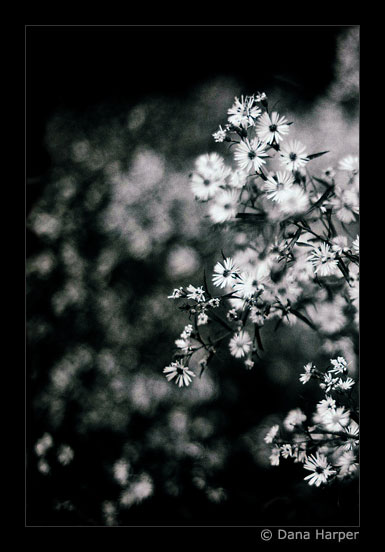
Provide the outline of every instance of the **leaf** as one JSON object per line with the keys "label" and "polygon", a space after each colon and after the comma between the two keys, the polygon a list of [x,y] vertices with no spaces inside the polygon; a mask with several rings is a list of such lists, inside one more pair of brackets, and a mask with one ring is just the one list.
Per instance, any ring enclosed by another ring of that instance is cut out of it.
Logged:
{"label": "leaf", "polygon": [[263,345],[261,339],[259,327],[255,323],[255,335],[257,342],[259,348],[263,351],[264,351]]}
{"label": "leaf", "polygon": [[206,273],[204,268],[203,273],[204,287],[206,292],[209,297],[210,299],[211,297],[211,295],[208,289],[208,287],[206,277]]}
{"label": "leaf", "polygon": [[315,153],[307,156],[308,160],[311,160],[319,157],[327,153],[329,153],[329,151],[322,151],[324,152]]}

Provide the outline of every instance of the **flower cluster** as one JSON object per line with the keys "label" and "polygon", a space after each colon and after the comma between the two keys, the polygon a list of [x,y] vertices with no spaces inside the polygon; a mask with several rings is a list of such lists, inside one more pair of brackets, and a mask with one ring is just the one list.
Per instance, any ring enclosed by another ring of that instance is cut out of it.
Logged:
{"label": "flower cluster", "polygon": [[[316,331],[330,350],[338,349],[342,329],[350,327],[349,332],[357,332],[359,305],[359,234],[349,231],[349,225],[358,222],[359,204],[358,158],[350,155],[340,160],[336,167],[327,167],[318,177],[308,172],[311,161],[328,153],[324,151],[313,153],[298,139],[290,136],[292,122],[278,112],[270,110],[266,93],[237,97],[228,111],[228,121],[213,134],[214,142],[228,144],[228,159],[215,152],[199,156],[190,178],[192,191],[197,201],[207,204],[209,217],[215,225],[226,225],[236,233],[231,256],[222,255],[222,259],[214,265],[210,281],[204,276],[202,285],[175,289],[168,298],[185,301],[178,307],[188,314],[190,323],[176,341],[175,361],[163,370],[167,378],[182,386],[191,384],[197,360],[201,375],[221,345],[226,342],[229,354],[243,363],[246,369],[254,368],[264,350],[261,329],[270,322],[277,328],[282,324],[305,324]],[[331,359],[331,368],[323,374],[310,362],[304,368],[299,380],[304,384],[316,378],[326,397],[317,405],[310,427],[306,422],[307,416],[299,409],[292,410],[283,422],[283,429],[273,425],[265,440],[272,445],[271,464],[278,465],[281,457],[304,463],[304,468],[312,473],[305,478],[312,486],[355,474],[357,465],[356,454],[357,412],[351,407],[336,405],[337,396],[349,400],[356,382],[349,374],[349,363],[341,356]]]}
{"label": "flower cluster", "polygon": [[305,470],[310,471],[304,478],[309,484],[318,486],[336,480],[354,477],[358,475],[359,432],[358,417],[358,410],[355,405],[352,396],[352,389],[356,385],[356,381],[348,375],[348,362],[342,357],[330,360],[331,366],[327,371],[323,372],[317,369],[311,362],[304,366],[304,372],[300,376],[300,380],[304,385],[312,379],[318,380],[320,388],[324,391],[324,398],[317,403],[315,410],[309,418],[300,408],[290,411],[283,421],[281,428],[277,423],[269,429],[264,438],[265,443],[271,447],[270,462],[273,466],[280,465],[280,458],[290,458],[295,462],[302,463]]}

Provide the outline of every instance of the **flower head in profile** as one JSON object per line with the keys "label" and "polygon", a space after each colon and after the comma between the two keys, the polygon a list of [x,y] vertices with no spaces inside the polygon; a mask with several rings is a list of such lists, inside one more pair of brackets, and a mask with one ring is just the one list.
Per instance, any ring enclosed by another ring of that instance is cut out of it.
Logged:
{"label": "flower head in profile", "polygon": [[273,112],[269,115],[266,111],[258,120],[256,127],[256,131],[261,141],[271,144],[274,142],[279,143],[283,138],[289,131],[289,125],[287,124],[287,120],[283,115],[281,118],[277,112]]}
{"label": "flower head in profile", "polygon": [[234,189],[230,190],[224,190],[217,194],[214,201],[210,206],[209,211],[209,215],[211,219],[214,223],[223,223],[235,217],[238,211],[238,204],[239,192]]}
{"label": "flower head in profile", "polygon": [[333,470],[331,465],[329,464],[325,455],[321,454],[317,451],[316,455],[310,455],[306,461],[303,466],[306,470],[314,472],[304,478],[306,480],[308,480],[309,485],[315,484],[318,488],[322,483],[326,483],[329,477],[335,473],[335,470]]}
{"label": "flower head in profile", "polygon": [[311,254],[307,260],[311,262],[313,266],[314,273],[323,276],[328,276],[335,273],[338,268],[338,262],[335,254],[327,243],[323,242],[318,248],[313,250]]}
{"label": "flower head in profile", "polygon": [[212,280],[215,286],[223,288],[234,283],[234,280],[239,273],[239,269],[234,263],[233,258],[226,258],[222,263],[218,261],[214,267],[214,271]]}
{"label": "flower head in profile", "polygon": [[238,144],[235,149],[234,156],[239,168],[247,172],[254,171],[259,171],[262,166],[266,162],[264,158],[268,156],[265,149],[265,144],[256,138],[255,138],[250,141],[247,138]]}
{"label": "flower head in profile", "polygon": [[339,161],[338,168],[339,170],[357,173],[359,172],[359,158],[358,156],[348,155]]}
{"label": "flower head in profile", "polygon": [[281,451],[280,447],[275,445],[272,449],[271,454],[269,457],[270,463],[273,466],[278,466],[280,462],[280,457]]}
{"label": "flower head in profile", "polygon": [[282,145],[280,151],[281,159],[281,163],[286,166],[288,170],[296,171],[301,167],[305,166],[308,161],[307,155],[306,148],[302,143],[297,140],[293,140]]}
{"label": "flower head in profile", "polygon": [[293,431],[296,426],[300,426],[307,418],[300,408],[298,408],[290,411],[283,422],[284,427],[289,431]]}
{"label": "flower head in profile", "polygon": [[265,443],[269,444],[272,443],[276,436],[279,430],[279,426],[280,425],[276,424],[272,426],[264,438]]}
{"label": "flower head in profile", "polygon": [[301,374],[299,379],[302,384],[306,384],[311,378],[314,371],[314,368],[312,363],[310,362],[304,366],[305,372]]}
{"label": "flower head in profile", "polygon": [[278,171],[275,176],[269,175],[264,183],[263,187],[267,194],[266,194],[268,198],[279,203],[285,198],[286,191],[291,188],[294,183],[294,178],[291,173]]}
{"label": "flower head in profile", "polygon": [[237,358],[241,358],[247,355],[250,350],[252,345],[252,341],[247,331],[241,331],[236,333],[230,341],[229,344],[231,355]]}
{"label": "flower head in profile", "polygon": [[188,366],[184,366],[180,361],[175,361],[177,362],[173,362],[162,371],[165,373],[167,380],[170,381],[175,378],[175,383],[181,388],[183,385],[188,386],[192,381],[192,377],[195,377],[195,375],[192,371],[188,369]]}
{"label": "flower head in profile", "polygon": [[240,101],[237,97],[235,97],[233,106],[228,109],[228,121],[236,126],[242,126],[246,128],[254,125],[256,118],[261,114],[261,110],[255,103],[254,96],[247,96],[244,98],[242,94]]}

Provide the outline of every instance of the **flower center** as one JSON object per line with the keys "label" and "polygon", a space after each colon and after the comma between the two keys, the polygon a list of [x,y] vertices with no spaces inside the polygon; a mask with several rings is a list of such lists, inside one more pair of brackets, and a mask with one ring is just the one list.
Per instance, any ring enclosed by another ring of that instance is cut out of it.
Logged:
{"label": "flower center", "polygon": [[295,161],[297,158],[297,154],[292,152],[289,156],[291,161]]}
{"label": "flower center", "polygon": [[248,156],[250,159],[254,159],[256,157],[256,153],[254,151],[250,151],[248,154]]}
{"label": "flower center", "polygon": [[225,277],[225,278],[229,276],[231,273],[231,271],[227,269],[224,269],[223,273],[223,277]]}
{"label": "flower center", "polygon": [[184,372],[183,368],[182,367],[178,367],[176,370],[178,374],[183,374]]}
{"label": "flower center", "polygon": [[210,184],[210,180],[206,179],[205,178],[203,182],[205,186],[209,186]]}
{"label": "flower center", "polygon": [[272,132],[275,132],[277,129],[277,125],[273,124],[269,126],[269,130]]}

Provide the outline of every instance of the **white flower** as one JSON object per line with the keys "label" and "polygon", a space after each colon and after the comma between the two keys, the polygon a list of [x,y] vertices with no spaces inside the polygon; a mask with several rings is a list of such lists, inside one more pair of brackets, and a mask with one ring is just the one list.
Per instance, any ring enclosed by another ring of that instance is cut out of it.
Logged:
{"label": "white flower", "polygon": [[258,171],[266,161],[263,158],[268,156],[265,150],[265,144],[254,137],[250,142],[247,138],[235,147],[234,157],[240,169],[247,171]]}
{"label": "white flower", "polygon": [[340,468],[338,476],[342,478],[350,475],[354,475],[358,470],[358,464],[356,461],[356,456],[353,451],[347,451],[342,453],[340,457],[335,462],[335,466]]}
{"label": "white flower", "polygon": [[287,120],[283,115],[281,118],[277,112],[272,112],[271,115],[265,112],[259,119],[256,125],[256,131],[260,140],[269,144],[272,144],[274,140],[278,144],[289,131],[289,125],[287,124]]}
{"label": "white flower", "polygon": [[222,128],[221,124],[220,126],[219,124],[219,130],[211,135],[214,137],[215,142],[219,142],[219,143],[223,142],[226,138],[227,134],[227,130]]}
{"label": "white flower", "polygon": [[329,371],[333,373],[340,373],[342,374],[347,372],[347,361],[342,357],[340,356],[336,358],[338,359],[330,359],[330,361],[334,368],[330,369]]}
{"label": "white flower", "polygon": [[330,335],[337,333],[346,325],[346,317],[344,313],[344,309],[346,302],[344,298],[337,295],[334,301],[326,301],[307,307],[307,315],[323,334]]}
{"label": "white flower", "polygon": [[289,431],[293,431],[296,425],[301,425],[307,418],[300,408],[296,408],[298,409],[291,410],[287,415],[284,421],[283,422],[284,427]]}
{"label": "white flower", "polygon": [[323,419],[323,424],[326,430],[333,432],[334,431],[339,431],[350,422],[350,411],[345,411],[345,407],[339,407],[334,409],[330,409],[324,414]]}
{"label": "white flower", "polygon": [[332,179],[334,178],[336,174],[334,169],[332,168],[334,167],[329,167],[322,171],[322,174],[327,178]]}
{"label": "white flower", "polygon": [[324,381],[320,383],[320,387],[325,390],[325,393],[329,393],[331,391],[335,390],[337,385],[338,385],[338,378],[333,378],[333,376],[329,373],[328,373],[324,375]]}
{"label": "white flower", "polygon": [[285,215],[290,216],[299,215],[307,211],[309,207],[309,198],[305,191],[298,185],[294,185],[285,189],[279,197],[279,206],[281,210]]}
{"label": "white flower", "polygon": [[180,289],[174,289],[172,294],[169,296],[167,297],[170,299],[174,299],[182,297],[184,295],[184,291],[182,287],[178,288]]}
{"label": "white flower", "polygon": [[232,258],[226,258],[223,263],[217,262],[215,266],[213,275],[212,280],[215,286],[219,287],[224,288],[229,285],[234,283],[234,279],[239,272],[239,268],[235,265]]}
{"label": "white flower", "polygon": [[348,155],[339,161],[338,168],[340,170],[358,173],[359,169],[359,160],[358,156]]}
{"label": "white flower", "polygon": [[74,457],[74,453],[72,448],[68,445],[61,445],[58,451],[57,456],[59,461],[63,466],[67,465],[72,461]]}
{"label": "white flower", "polygon": [[327,463],[327,458],[323,455],[318,453],[317,451],[316,455],[310,455],[304,464],[304,469],[313,472],[313,473],[305,477],[304,480],[308,480],[310,486],[311,485],[315,484],[318,488],[322,483],[326,483],[328,478],[336,472],[333,470],[331,465]]}
{"label": "white flower", "polygon": [[53,440],[51,435],[47,433],[44,433],[44,434],[36,443],[34,448],[37,455],[40,456],[44,455],[49,448],[53,446]]}
{"label": "white flower", "polygon": [[198,326],[207,324],[208,320],[209,320],[207,314],[202,312],[203,313],[199,313],[197,319],[197,324]]}
{"label": "white flower", "polygon": [[287,458],[292,456],[293,454],[292,448],[290,444],[285,444],[281,445],[281,454],[283,458],[287,459]]}
{"label": "white flower", "polygon": [[335,254],[327,243],[323,242],[318,248],[313,250],[311,254],[307,259],[309,261],[313,264],[313,269],[315,274],[319,274],[321,276],[328,276],[335,273],[338,268],[338,262],[336,258]]}
{"label": "white flower", "polygon": [[322,416],[327,412],[330,410],[334,410],[336,406],[336,402],[332,397],[328,396],[326,396],[326,398],[320,401],[317,405],[317,413]]}
{"label": "white flower", "polygon": [[238,277],[236,281],[233,286],[234,291],[238,294],[244,299],[250,298],[255,295],[259,295],[263,292],[264,288],[263,282],[266,280],[266,275],[265,271],[261,268],[257,267],[253,272],[242,272]]}
{"label": "white flower", "polygon": [[343,381],[340,377],[336,388],[342,391],[347,391],[351,389],[355,384],[355,382],[352,378],[348,377],[344,380]]}
{"label": "white flower", "polygon": [[208,154],[204,154],[198,157],[195,162],[195,170],[200,174],[205,177],[212,177],[216,176],[217,178],[223,175],[225,171],[224,158],[215,152]]}
{"label": "white flower", "polygon": [[286,191],[291,188],[294,183],[294,177],[288,172],[284,172],[278,171],[275,176],[269,175],[264,183],[263,187],[267,194],[266,194],[268,198],[279,203],[285,196]]}
{"label": "white flower", "polygon": [[245,367],[246,369],[250,370],[252,369],[254,365],[254,361],[250,360],[252,359],[248,359],[244,361]]}
{"label": "white flower", "polygon": [[233,337],[230,341],[229,344],[231,355],[237,358],[241,358],[245,356],[250,350],[252,345],[252,341],[247,331],[241,331],[236,334]]}
{"label": "white flower", "polygon": [[244,187],[246,183],[247,173],[241,170],[236,170],[231,173],[229,180],[229,183],[231,187],[235,188],[240,189]]}
{"label": "white flower", "polygon": [[212,198],[217,192],[220,188],[221,185],[224,185],[224,181],[221,176],[217,177],[213,176],[203,176],[197,173],[193,173],[190,182],[192,191],[194,194],[195,198],[202,201],[206,201]]}
{"label": "white flower", "polygon": [[342,236],[337,236],[332,239],[332,250],[336,252],[337,253],[341,253],[345,252],[349,250],[347,236],[344,236],[340,235]]}
{"label": "white flower", "polygon": [[293,140],[282,145],[280,149],[281,163],[286,166],[290,170],[295,171],[301,167],[303,167],[308,161],[306,149],[302,143],[297,140]]}
{"label": "white flower", "polygon": [[276,424],[272,426],[264,438],[264,441],[269,444],[272,443],[277,434],[279,430],[279,426],[280,425]]}
{"label": "white flower", "polygon": [[265,92],[261,92],[263,93],[257,93],[255,97],[255,100],[256,102],[260,102],[267,99],[267,96]]}
{"label": "white flower", "polygon": [[228,109],[228,121],[233,124],[237,126],[241,126],[246,127],[254,125],[254,120],[261,114],[261,110],[258,106],[254,105],[255,103],[254,96],[249,97],[248,95],[244,98],[242,94],[240,101],[236,96],[232,107]]}
{"label": "white flower", "polygon": [[304,366],[305,372],[301,374],[299,379],[303,385],[304,384],[307,383],[311,378],[314,368],[311,362],[310,362]]}
{"label": "white flower", "polygon": [[346,450],[352,450],[359,445],[359,425],[353,420],[351,420],[350,424],[345,427],[344,426],[344,430],[349,437],[342,446]]}
{"label": "white flower", "polygon": [[194,286],[190,284],[186,289],[187,293],[187,298],[190,299],[196,300],[197,302],[201,302],[205,301],[204,291],[202,286],[198,287],[194,287]]}
{"label": "white flower", "polygon": [[280,462],[280,454],[281,450],[280,447],[276,446],[275,445],[272,449],[271,455],[269,457],[271,466],[278,466]]}
{"label": "white flower", "polygon": [[215,201],[211,205],[209,210],[209,214],[211,219],[214,223],[223,223],[235,217],[238,211],[238,200],[239,194],[236,190],[232,189],[233,190],[223,190],[215,197]]}
{"label": "white flower", "polygon": [[184,385],[187,386],[191,383],[192,379],[190,378],[195,377],[195,374],[180,362],[176,361],[177,362],[172,362],[170,366],[166,367],[163,371],[166,375],[167,380],[170,381],[176,377],[175,382],[180,388]]}
{"label": "white flower", "polygon": [[357,192],[353,190],[343,190],[339,188],[335,188],[336,195],[329,201],[334,213],[339,220],[344,223],[348,224],[356,220],[355,214],[359,214],[359,201]]}

